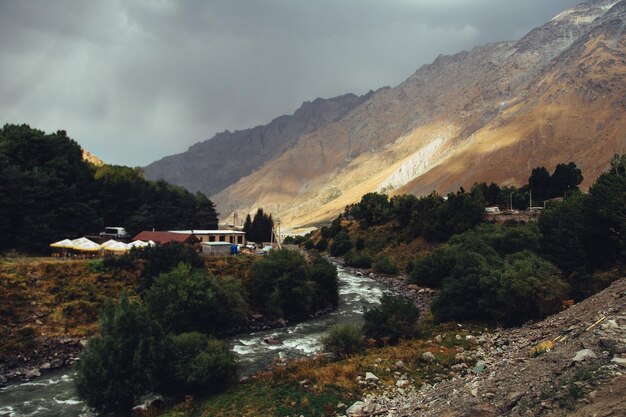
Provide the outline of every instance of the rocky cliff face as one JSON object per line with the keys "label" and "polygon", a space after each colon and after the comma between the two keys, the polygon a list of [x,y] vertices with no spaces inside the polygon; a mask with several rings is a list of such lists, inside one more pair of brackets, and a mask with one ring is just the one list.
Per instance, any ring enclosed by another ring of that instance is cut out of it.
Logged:
{"label": "rocky cliff face", "polygon": [[209,140],[195,144],[183,153],[166,157],[145,167],[144,174],[147,179],[165,179],[170,182],[183,186],[192,191],[200,191],[210,196],[237,182],[240,178],[245,177],[290,148],[303,135],[319,129],[329,123],[336,121],[367,98],[367,94],[361,98],[351,93],[330,99],[317,99],[312,102],[306,102],[292,115],[280,116],[266,125],[240,131],[219,133]]}
{"label": "rocky cliff face", "polygon": [[[397,193],[427,194],[434,190],[445,193],[478,181],[495,181],[505,184],[520,184],[526,181],[532,167],[544,165],[551,171],[558,162],[575,161],[583,170],[587,186],[607,166],[612,154],[626,149],[626,123],[623,116],[626,108],[626,57],[624,53],[624,16],[626,1],[598,0],[584,3],[562,13],[517,41],[489,44],[450,56],[440,56],[431,64],[423,66],[398,87],[382,89],[354,101],[339,117],[328,118],[298,135],[267,157],[248,165],[250,173],[220,190],[196,187],[212,195],[221,213],[246,212],[262,206],[289,227],[310,225],[334,217],[363,194],[375,190]],[[170,176],[165,179],[186,185],[180,178]],[[190,159],[200,152],[187,152]]]}

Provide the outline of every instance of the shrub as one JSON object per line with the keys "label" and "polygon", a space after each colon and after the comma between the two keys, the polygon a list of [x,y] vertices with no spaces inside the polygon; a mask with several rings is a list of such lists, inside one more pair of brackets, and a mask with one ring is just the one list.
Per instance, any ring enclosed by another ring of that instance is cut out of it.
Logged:
{"label": "shrub", "polygon": [[151,319],[145,307],[138,303],[129,301],[126,295],[122,294],[120,301],[116,306],[109,302],[102,313],[100,321],[100,335],[91,339],[77,366],[77,374],[75,380],[78,395],[91,407],[102,413],[112,412],[125,413],[129,411],[139,397],[153,390],[156,384],[155,376],[163,358],[163,336],[160,326]]}
{"label": "shrub", "polygon": [[378,256],[372,265],[373,270],[377,273],[379,273],[393,276],[398,275],[399,269],[390,257],[386,256]]}
{"label": "shrub", "polygon": [[200,333],[192,332],[168,337],[165,361],[166,365],[165,376],[160,379],[159,383],[162,392],[177,394],[186,394],[211,393],[223,390],[233,382],[237,374],[237,367],[234,355],[230,350],[227,343],[219,340],[210,338]]}
{"label": "shrub", "polygon": [[568,286],[560,277],[558,269],[553,265],[530,252],[524,251],[506,257],[504,263],[496,264],[487,261],[483,255],[471,252],[462,252],[457,255],[451,273],[443,279],[441,288],[432,306],[432,310],[439,321],[455,320],[492,322],[510,325],[517,325],[531,319],[539,319],[559,310],[568,290]]}
{"label": "shrub", "polygon": [[355,249],[358,251],[360,251],[364,249],[365,247],[365,241],[362,237],[358,237],[356,240],[355,245]]}
{"label": "shrub", "polygon": [[374,259],[368,253],[362,252],[355,252],[352,250],[346,253],[344,257],[345,265],[360,268],[370,268]]}
{"label": "shrub", "polygon": [[305,249],[309,250],[313,249],[315,245],[313,241],[314,240],[308,239],[304,242],[304,245]]}
{"label": "shrub", "polygon": [[330,254],[337,257],[342,256],[352,248],[352,246],[349,235],[346,232],[340,231],[334,238],[330,247]]}
{"label": "shrub", "polygon": [[323,238],[316,243],[318,244],[315,244],[315,249],[320,252],[325,252],[328,248],[328,241],[324,238]]}
{"label": "shrub", "polygon": [[365,312],[364,317],[365,322],[363,328],[367,337],[378,339],[388,338],[391,343],[395,343],[402,339],[408,339],[418,336],[418,325],[419,311],[411,302],[388,295],[383,295],[380,306],[375,307]]}
{"label": "shrub", "polygon": [[323,350],[331,353],[337,357],[341,357],[360,352],[363,348],[363,331],[360,326],[349,324],[342,324],[331,327],[328,333],[322,338]]}
{"label": "shrub", "polygon": [[289,319],[300,319],[308,316],[318,309],[337,304],[338,297],[336,268],[320,257],[314,259],[311,265],[307,265],[303,256],[296,252],[287,250],[276,250],[252,264],[249,278],[245,283],[248,298],[254,308],[271,317],[283,317]]}
{"label": "shrub", "polygon": [[159,275],[169,272],[181,263],[187,264],[194,268],[200,268],[204,267],[204,263],[194,248],[188,245],[177,243],[171,243],[167,245],[159,245],[151,247],[139,248],[133,249],[128,256],[132,259],[140,259],[144,260],[144,268],[141,275],[141,288],[145,290],[149,288]]}
{"label": "shrub", "polygon": [[144,296],[148,308],[154,317],[159,321],[166,331],[177,333],[192,331],[201,331],[205,333],[216,333],[228,331],[242,324],[246,320],[247,307],[244,297],[244,290],[239,281],[229,277],[222,277],[218,278],[210,276],[203,270],[192,270],[189,265],[179,264],[177,268],[169,273],[160,275]]}

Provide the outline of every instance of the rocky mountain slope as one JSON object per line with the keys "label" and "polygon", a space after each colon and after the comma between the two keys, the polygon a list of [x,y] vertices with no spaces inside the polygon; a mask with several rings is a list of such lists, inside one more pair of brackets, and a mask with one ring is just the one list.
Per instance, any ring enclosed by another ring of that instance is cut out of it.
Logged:
{"label": "rocky mountain slope", "polygon": [[[260,206],[271,212],[288,228],[310,225],[336,216],[344,207],[371,191],[424,194],[435,190],[445,193],[478,181],[496,181],[502,184],[523,184],[534,166],[546,166],[550,171],[560,162],[575,161],[582,169],[588,185],[607,165],[612,155],[626,149],[626,82],[624,20],[626,0],[592,0],[565,11],[517,41],[488,44],[450,56],[440,56],[431,64],[423,66],[398,87],[382,89],[361,98],[351,97],[350,104],[323,120],[269,145],[262,157],[245,162],[230,161],[222,154],[218,165],[205,163],[199,147],[212,147],[216,138],[191,148],[184,156],[174,156],[203,167],[203,173],[195,176],[187,173],[182,164],[166,173],[156,168],[167,165],[168,158],[145,169],[148,177],[162,176],[170,181],[204,191],[212,196],[224,218],[234,211],[248,212]],[[224,172],[242,173],[236,182],[214,179]],[[225,137],[219,141],[224,150],[234,145]],[[254,129],[268,131],[270,125]]]}
{"label": "rocky mountain slope", "polygon": [[[387,387],[379,387],[346,410],[347,417],[368,416],[436,416],[459,417],[480,416],[485,417],[506,416],[560,416],[565,415],[588,416],[613,416],[624,415],[626,400],[623,393],[626,386],[626,278],[622,278],[603,291],[543,321],[511,329],[466,336],[471,346],[456,354],[460,364],[452,366],[453,371],[447,380],[415,387],[409,380]],[[473,368],[467,368],[464,360],[478,360]],[[438,342],[433,339],[432,345],[435,350]]]}
{"label": "rocky mountain slope", "polygon": [[240,131],[219,133],[210,139],[193,145],[184,153],[166,157],[145,167],[144,174],[147,179],[165,179],[170,182],[183,186],[192,191],[201,191],[210,196],[237,182],[240,178],[245,177],[290,148],[303,135],[309,133],[337,120],[368,98],[368,94],[361,97],[351,94],[348,94],[329,99],[317,99],[312,102],[305,102],[292,116],[282,115],[266,125]]}

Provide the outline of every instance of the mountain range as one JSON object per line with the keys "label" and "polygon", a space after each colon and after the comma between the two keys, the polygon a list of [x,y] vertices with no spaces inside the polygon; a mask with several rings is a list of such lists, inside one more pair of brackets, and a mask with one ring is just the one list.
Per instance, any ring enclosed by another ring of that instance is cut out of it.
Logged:
{"label": "mountain range", "polygon": [[234,132],[227,131],[192,146],[184,153],[166,157],[145,167],[144,174],[149,179],[163,179],[209,195],[224,218],[238,212],[240,217],[260,206],[281,220],[284,228],[296,231],[331,219],[367,192],[427,194],[434,190],[445,193],[483,181],[509,185],[520,185],[526,182],[532,168],[542,165],[552,171],[557,163],[573,161],[582,169],[587,187],[605,169],[614,153],[623,153],[626,148],[626,66],[624,26],[626,0],[592,0],[566,10],[518,40],[492,43],[450,56],[440,55],[432,64],[424,65],[398,86],[382,88],[362,96],[348,95],[306,102],[292,115],[278,117],[266,125]]}

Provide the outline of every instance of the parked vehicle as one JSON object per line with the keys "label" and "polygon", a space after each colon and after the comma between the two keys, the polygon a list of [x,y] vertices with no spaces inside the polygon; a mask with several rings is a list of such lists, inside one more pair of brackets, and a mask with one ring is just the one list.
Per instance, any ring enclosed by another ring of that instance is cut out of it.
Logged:
{"label": "parked vehicle", "polygon": [[105,230],[98,235],[102,238],[123,239],[125,239],[129,237],[129,236],[124,227],[105,227]]}

